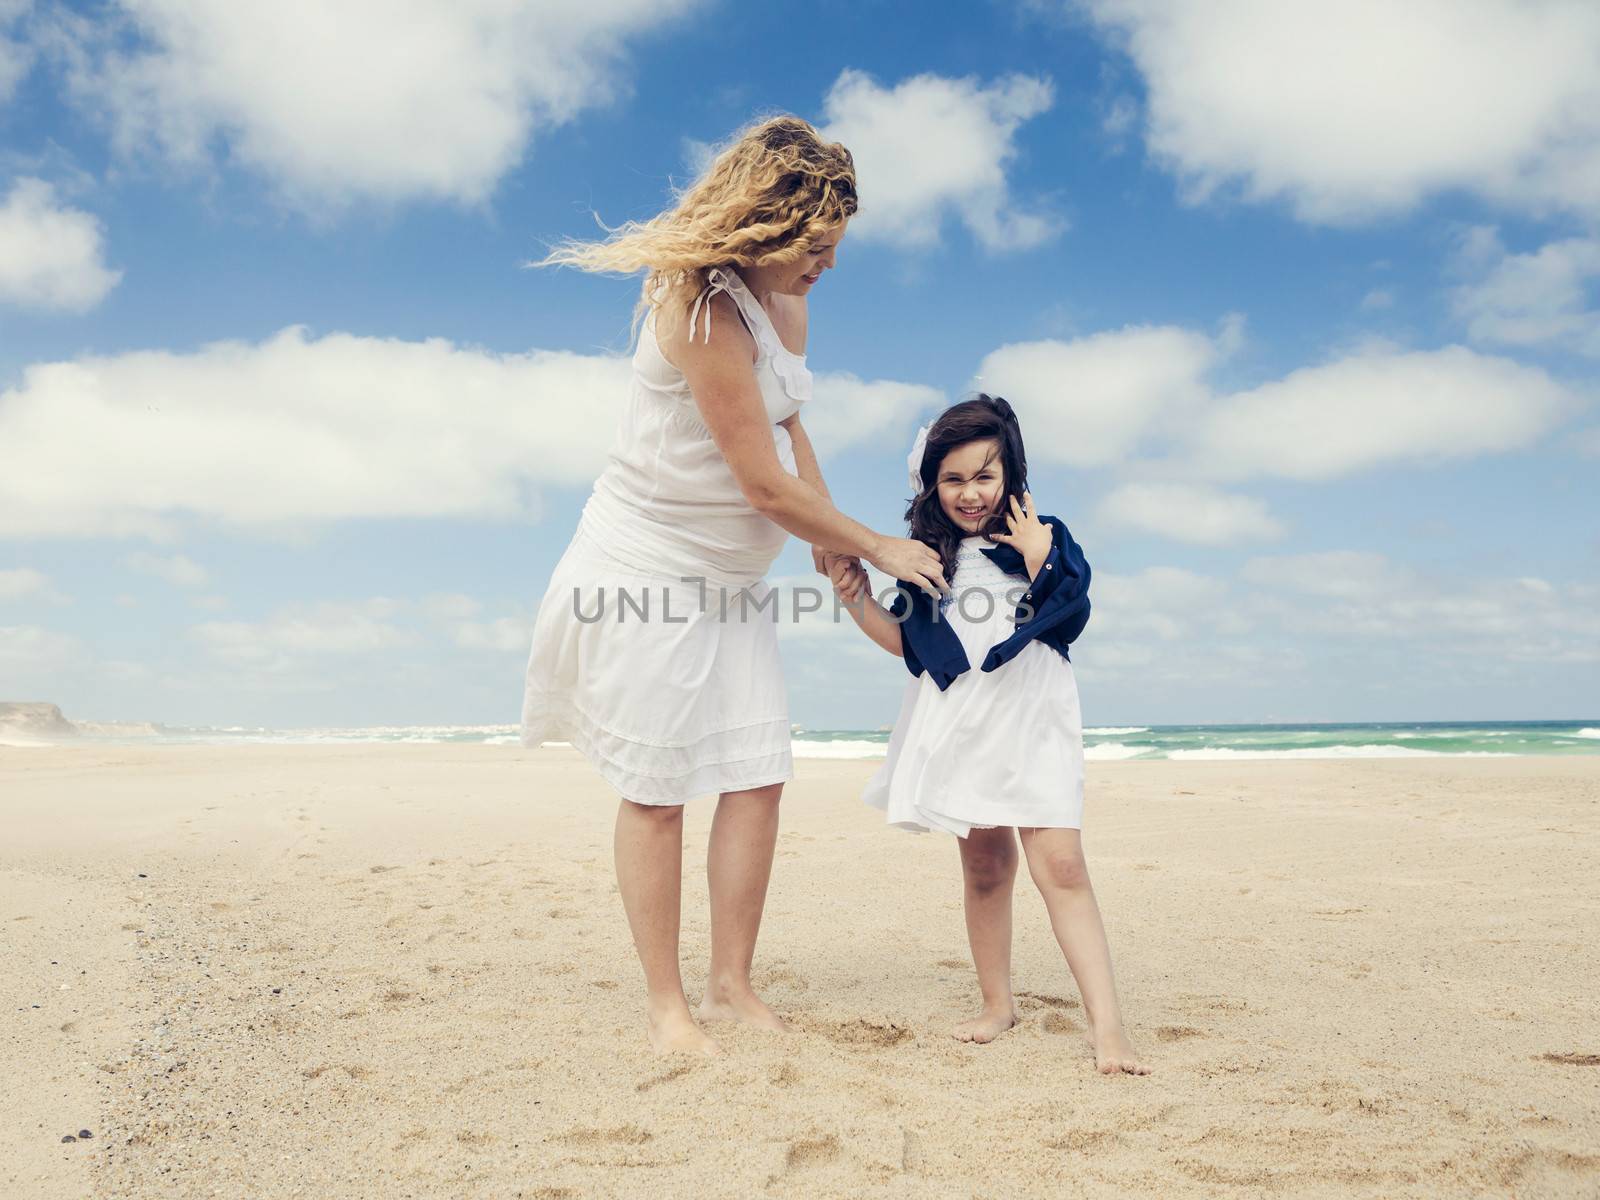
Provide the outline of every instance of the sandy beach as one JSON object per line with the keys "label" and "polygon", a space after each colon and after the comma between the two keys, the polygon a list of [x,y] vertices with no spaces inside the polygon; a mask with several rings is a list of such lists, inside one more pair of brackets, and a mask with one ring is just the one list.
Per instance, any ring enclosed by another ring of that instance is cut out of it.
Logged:
{"label": "sandy beach", "polygon": [[[0,919],[9,1028],[0,1065],[6,1197],[151,1196],[978,1196],[1592,1196],[1600,1194],[1600,758],[1091,764],[1085,838],[1132,1036],[1156,1069],[1149,1077],[1098,1077],[1082,1041],[1082,1012],[1034,891],[1019,884],[1015,962],[1024,1023],[987,1048],[954,1043],[947,1028],[976,1008],[952,840],[890,831],[856,800],[873,762],[803,760],[788,791],[756,982],[796,1029],[789,1037],[714,1026],[728,1053],[716,1061],[652,1058],[642,1037],[640,977],[610,871],[612,801],[588,766],[570,750],[395,745],[0,749]],[[691,989],[705,970],[704,802],[688,815],[684,962]]]}

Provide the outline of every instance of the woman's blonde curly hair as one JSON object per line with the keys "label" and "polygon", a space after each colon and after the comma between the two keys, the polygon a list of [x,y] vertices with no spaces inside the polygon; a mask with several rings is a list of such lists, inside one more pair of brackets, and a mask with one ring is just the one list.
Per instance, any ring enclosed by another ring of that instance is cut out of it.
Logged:
{"label": "woman's blonde curly hair", "polygon": [[586,271],[625,273],[648,270],[634,320],[669,305],[686,311],[707,283],[707,274],[713,267],[774,265],[793,262],[858,208],[853,157],[842,144],[825,142],[814,127],[800,118],[786,115],[759,121],[740,131],[718,152],[702,176],[679,195],[676,206],[646,222],[626,222],[601,243],[567,240],[535,265],[569,265]]}

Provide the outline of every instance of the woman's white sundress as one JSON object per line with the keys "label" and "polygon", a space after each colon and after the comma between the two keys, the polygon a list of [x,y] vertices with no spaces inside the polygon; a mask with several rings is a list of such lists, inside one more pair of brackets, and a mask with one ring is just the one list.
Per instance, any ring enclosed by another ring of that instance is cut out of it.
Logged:
{"label": "woman's white sundress", "polygon": [[[645,804],[679,805],[696,796],[757,787],[792,779],[791,725],[777,642],[776,601],[763,577],[789,535],[748,503],[701,417],[683,374],[661,355],[652,317],[645,321],[633,359],[630,390],[604,470],[594,485],[571,542],[555,568],[535,618],[522,713],[522,744],[570,740],[623,798]],[[763,307],[735,271],[718,268],[691,310],[690,338],[703,318],[709,337],[712,294],[727,293],[758,344],[755,372],[780,461],[789,473],[798,473],[789,432],[777,423],[794,415],[811,396],[812,378],[803,357],[785,349]]]}
{"label": "woman's white sundress", "polygon": [[908,680],[883,763],[862,794],[867,804],[885,810],[888,823],[913,831],[943,830],[965,838],[971,827],[1081,827],[1083,804],[1083,760],[1081,712],[1072,664],[1052,648],[1038,641],[1028,642],[1014,658],[989,673],[979,667],[988,650],[1014,632],[1013,615],[1025,577],[1008,574],[980,551],[991,544],[973,535],[961,541],[950,586],[956,600],[941,614],[960,638],[971,666],[942,693],[926,672]]}

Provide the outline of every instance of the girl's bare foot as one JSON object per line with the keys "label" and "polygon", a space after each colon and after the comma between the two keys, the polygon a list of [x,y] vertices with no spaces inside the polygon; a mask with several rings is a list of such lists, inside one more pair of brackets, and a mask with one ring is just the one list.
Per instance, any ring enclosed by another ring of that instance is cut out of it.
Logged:
{"label": "girl's bare foot", "polygon": [[789,1032],[788,1025],[746,984],[708,984],[697,1015],[703,1021],[736,1021],[777,1032]]}
{"label": "girl's bare foot", "polygon": [[1116,1074],[1125,1073],[1139,1075],[1151,1074],[1151,1068],[1139,1059],[1124,1031],[1119,1027],[1102,1035],[1098,1033],[1091,1027],[1086,1034],[1086,1041],[1095,1058],[1097,1070],[1103,1074]]}
{"label": "girl's bare foot", "polygon": [[689,1013],[686,1004],[681,1000],[659,1005],[647,1004],[647,1026],[650,1045],[657,1055],[683,1052],[710,1057],[721,1053],[721,1047],[698,1027]]}
{"label": "girl's bare foot", "polygon": [[985,1045],[1017,1024],[1017,1016],[1012,1006],[998,1009],[986,1008],[974,1019],[960,1023],[953,1029],[952,1034],[957,1040]]}

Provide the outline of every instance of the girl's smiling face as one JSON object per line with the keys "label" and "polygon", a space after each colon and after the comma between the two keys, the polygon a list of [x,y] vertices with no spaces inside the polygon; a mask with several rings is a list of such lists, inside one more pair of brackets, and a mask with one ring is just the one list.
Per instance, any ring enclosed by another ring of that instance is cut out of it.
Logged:
{"label": "girl's smiling face", "polygon": [[942,510],[952,523],[969,535],[976,534],[994,513],[998,512],[1005,497],[1005,482],[998,441],[992,437],[966,443],[949,451],[938,469],[936,485]]}

